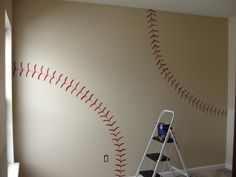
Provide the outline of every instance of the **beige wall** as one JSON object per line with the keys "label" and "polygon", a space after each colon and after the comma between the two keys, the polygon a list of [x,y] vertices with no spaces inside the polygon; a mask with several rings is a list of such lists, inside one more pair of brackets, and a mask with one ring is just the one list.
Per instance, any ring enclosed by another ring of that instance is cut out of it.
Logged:
{"label": "beige wall", "polygon": [[229,62],[228,67],[229,65],[228,78],[228,109],[227,126],[226,155],[226,164],[228,168],[232,169],[233,146],[234,123],[234,121],[235,115],[234,117],[235,111],[235,68],[236,62],[235,64],[236,58],[236,49],[235,51],[236,43],[236,32],[235,34],[236,28],[236,17],[232,17],[230,18],[229,19]]}
{"label": "beige wall", "polygon": [[[205,113],[194,108],[182,99],[163,79],[155,65],[148,35],[145,10],[119,7],[57,2],[53,1],[19,0],[14,2],[14,57],[18,70],[14,79],[14,96],[15,144],[16,160],[21,163],[20,173],[22,177],[68,177],[81,176],[85,177],[98,176],[109,177],[114,176],[115,153],[112,138],[105,123],[90,107],[88,103],[76,97],[68,91],[55,84],[55,80],[50,84],[48,79],[44,80],[36,77],[32,78],[33,65],[37,64],[37,71],[36,76],[40,74],[40,67],[44,65],[43,72],[50,68],[48,77],[52,77],[54,69],[58,80],[59,73],[64,73],[63,77],[68,76],[68,83],[73,79],[83,85],[106,105],[117,122],[125,144],[127,165],[124,169],[127,176],[134,175],[143,152],[157,117],[162,109],[172,109],[177,113],[174,128],[179,144],[188,167],[194,167],[224,163],[225,157],[226,119]],[[227,20],[222,18],[215,18],[195,16],[163,12],[158,12],[158,25],[160,32],[161,49],[167,63],[180,82],[202,100],[218,107],[227,108]],[[103,163],[103,154],[107,154],[111,157],[109,163]],[[19,76],[21,70],[19,62],[23,62],[22,67],[27,69]],[[30,70],[26,78],[28,61]]]}
{"label": "beige wall", "polygon": [[6,9],[10,19],[11,21],[11,0],[7,0],[3,1],[0,1],[0,175],[1,177],[5,177],[7,176],[7,172],[6,145],[6,121],[5,102],[5,55],[5,11]]}

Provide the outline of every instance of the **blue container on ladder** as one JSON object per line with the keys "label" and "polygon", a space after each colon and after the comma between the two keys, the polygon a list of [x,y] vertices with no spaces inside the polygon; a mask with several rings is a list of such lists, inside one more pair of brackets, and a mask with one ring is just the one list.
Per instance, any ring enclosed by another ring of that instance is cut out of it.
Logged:
{"label": "blue container on ladder", "polygon": [[169,124],[159,123],[158,126],[158,135],[161,139],[165,139],[167,132],[168,132]]}

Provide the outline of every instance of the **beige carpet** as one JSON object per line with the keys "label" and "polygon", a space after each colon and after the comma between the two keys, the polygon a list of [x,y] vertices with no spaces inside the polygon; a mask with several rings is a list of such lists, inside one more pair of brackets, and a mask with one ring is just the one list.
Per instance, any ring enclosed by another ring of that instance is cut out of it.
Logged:
{"label": "beige carpet", "polygon": [[[225,169],[218,169],[218,170],[206,172],[191,174],[191,177],[232,177],[232,171]],[[182,176],[177,176],[180,177],[184,177]]]}

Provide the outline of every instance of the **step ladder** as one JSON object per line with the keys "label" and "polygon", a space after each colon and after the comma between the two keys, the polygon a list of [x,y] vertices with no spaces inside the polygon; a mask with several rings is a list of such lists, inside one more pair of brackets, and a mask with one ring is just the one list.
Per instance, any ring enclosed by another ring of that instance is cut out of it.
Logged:
{"label": "step ladder", "polygon": [[[172,126],[174,119],[174,112],[169,110],[163,110],[160,114],[157,122],[154,129],[142,158],[136,173],[135,177],[141,177],[138,175],[142,175],[144,177],[159,177],[164,176],[165,173],[161,173],[160,169],[160,164],[163,163],[167,163],[169,169],[173,177],[178,174],[179,175],[183,175],[187,177],[190,177],[180,152],[175,138],[173,133]],[[183,169],[181,170],[177,168],[171,164],[171,160],[169,156],[171,152],[173,146],[175,148],[180,161],[181,165]],[[153,170],[141,170],[143,163],[146,159],[147,157],[153,161],[154,161],[155,166]],[[155,140],[160,146],[160,152],[151,152],[153,153],[148,152],[151,145],[155,143]],[[160,125],[164,125],[167,129],[165,130],[165,134],[160,136],[160,133],[158,128]],[[170,149],[167,154],[167,144],[171,145]]]}

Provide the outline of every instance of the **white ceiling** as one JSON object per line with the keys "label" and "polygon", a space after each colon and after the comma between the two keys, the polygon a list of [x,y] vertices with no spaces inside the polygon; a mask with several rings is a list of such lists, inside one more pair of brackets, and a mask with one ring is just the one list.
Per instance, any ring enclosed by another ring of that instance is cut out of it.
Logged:
{"label": "white ceiling", "polygon": [[143,8],[149,9],[149,8],[167,11],[177,12],[184,13],[200,15],[212,16],[221,17],[225,17],[236,16],[236,0],[63,0],[66,1],[73,1],[91,3],[102,4],[115,5],[128,7]]}

